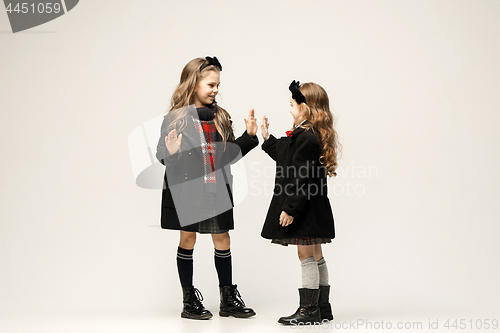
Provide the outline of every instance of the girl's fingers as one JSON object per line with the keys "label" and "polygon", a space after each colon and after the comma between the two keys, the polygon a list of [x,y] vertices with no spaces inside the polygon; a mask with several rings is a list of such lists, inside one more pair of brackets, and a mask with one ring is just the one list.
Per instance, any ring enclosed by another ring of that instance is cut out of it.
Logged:
{"label": "girl's fingers", "polygon": [[173,139],[175,136],[176,138],[176,129],[172,130],[167,136],[167,137],[169,141]]}
{"label": "girl's fingers", "polygon": [[268,122],[268,118],[264,116],[263,117],[263,125],[267,128],[269,126]]}

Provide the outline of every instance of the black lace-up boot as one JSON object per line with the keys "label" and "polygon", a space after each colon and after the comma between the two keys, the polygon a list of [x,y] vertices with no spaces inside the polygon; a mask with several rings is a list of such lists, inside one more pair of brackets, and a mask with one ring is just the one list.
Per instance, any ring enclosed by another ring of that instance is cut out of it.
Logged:
{"label": "black lace-up boot", "polygon": [[238,318],[245,318],[253,316],[256,314],[253,309],[245,307],[245,304],[238,290],[237,289],[237,285],[232,285],[230,286],[219,286],[220,292],[220,309],[219,316],[225,317],[232,316]]}
{"label": "black lace-up boot", "polygon": [[206,310],[201,302],[204,299],[200,291],[192,286],[187,287],[183,287],[183,310],[181,314],[181,318],[196,319],[208,319],[212,317],[212,313],[208,310]]}
{"label": "black lace-up boot", "polygon": [[299,291],[300,301],[300,305],[296,312],[288,317],[282,317],[277,321],[285,325],[296,325],[300,323],[321,323],[320,312],[318,305],[320,290],[318,289],[314,289],[300,288]]}

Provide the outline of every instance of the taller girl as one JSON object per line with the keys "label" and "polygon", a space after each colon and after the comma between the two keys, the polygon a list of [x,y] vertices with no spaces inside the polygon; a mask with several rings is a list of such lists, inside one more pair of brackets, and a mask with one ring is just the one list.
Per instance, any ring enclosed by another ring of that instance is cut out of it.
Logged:
{"label": "taller girl", "polygon": [[290,102],[293,119],[293,127],[285,137],[277,138],[269,134],[267,118],[263,117],[262,134],[265,141],[261,148],[276,161],[276,172],[274,193],[262,232],[264,238],[272,239],[272,242],[286,246],[290,244],[297,245],[298,255],[302,269],[302,288],[299,289],[300,305],[296,312],[290,316],[280,318],[279,322],[286,325],[316,322],[333,319],[329,298],[328,272],[322,251],[321,244],[330,242],[335,236],[333,214],[327,194],[327,176],[336,176],[337,157],[339,146],[336,132],[333,127],[333,117],[330,111],[328,95],[322,87],[314,83],[306,83],[302,85],[293,81],[289,88],[291,92]]}
{"label": "taller girl", "polygon": [[[177,265],[180,281],[183,291],[183,310],[180,317],[194,319],[207,319],[212,317],[212,313],[203,307],[201,293],[193,285],[193,251],[196,240],[196,233],[211,234],[214,246],[214,260],[219,280],[221,316],[248,317],[256,315],[252,309],[246,307],[238,291],[237,286],[232,284],[232,271],[229,230],[234,229],[232,206],[232,176],[225,166],[234,162],[238,155],[244,155],[259,144],[256,134],[258,128],[253,109],[245,120],[246,130],[240,137],[235,139],[231,118],[227,111],[217,105],[215,98],[218,92],[222,67],[217,58],[206,57],[193,59],[185,66],[181,74],[180,82],[172,96],[170,109],[164,118],[161,129],[161,136],[158,143],[156,157],[162,164],[166,166],[162,196],[161,227],[165,229],[180,230],[180,239],[177,251]],[[230,197],[229,208],[221,208],[222,199]],[[186,221],[186,216],[193,219]]]}

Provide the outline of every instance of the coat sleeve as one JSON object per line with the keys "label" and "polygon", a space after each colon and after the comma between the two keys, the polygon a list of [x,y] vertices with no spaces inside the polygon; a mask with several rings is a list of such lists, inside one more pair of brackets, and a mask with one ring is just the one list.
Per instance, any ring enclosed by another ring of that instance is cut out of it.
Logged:
{"label": "coat sleeve", "polygon": [[163,119],[161,128],[160,137],[157,146],[156,157],[160,163],[166,166],[170,166],[176,164],[178,160],[179,153],[170,154],[166,146],[165,141],[165,137],[168,135],[167,130],[169,121],[168,116]]}
{"label": "coat sleeve", "polygon": [[259,142],[257,136],[252,137],[248,134],[246,130],[240,137],[235,139],[234,144],[229,145],[230,154],[230,159],[229,164],[233,164],[237,162],[239,153],[241,152],[241,157],[245,156],[248,152],[257,146]]}
{"label": "coat sleeve", "polygon": [[235,143],[238,145],[241,150],[242,156],[244,156],[251,150],[257,146],[259,142],[257,136],[252,137],[248,134],[246,130],[245,131],[239,138],[235,139]]}
{"label": "coat sleeve", "polygon": [[290,179],[284,189],[285,197],[284,203],[282,207],[282,211],[295,218],[302,212],[306,202],[310,197],[309,193],[311,180],[311,171],[316,165],[318,157],[319,142],[312,136],[303,134],[297,137],[296,147],[292,157],[292,163],[294,175]]}
{"label": "coat sleeve", "polygon": [[278,139],[276,138],[271,134],[267,140],[265,141],[264,142],[261,147],[272,159],[276,161],[277,159],[276,142],[277,144]]}

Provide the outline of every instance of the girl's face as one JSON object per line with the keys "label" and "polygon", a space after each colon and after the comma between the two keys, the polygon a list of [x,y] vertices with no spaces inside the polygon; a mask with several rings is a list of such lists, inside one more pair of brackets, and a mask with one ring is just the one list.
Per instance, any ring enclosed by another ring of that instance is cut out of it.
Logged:
{"label": "girl's face", "polygon": [[195,107],[199,108],[214,103],[215,97],[218,93],[218,87],[220,83],[220,76],[219,72],[211,70],[205,78],[198,82],[194,90],[194,97]]}
{"label": "girl's face", "polygon": [[302,122],[303,118],[302,113],[300,107],[295,100],[291,97],[290,98],[290,102],[292,109],[291,107],[290,113],[292,114],[293,118],[293,124],[296,126]]}

